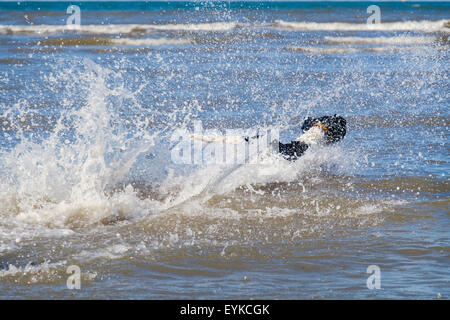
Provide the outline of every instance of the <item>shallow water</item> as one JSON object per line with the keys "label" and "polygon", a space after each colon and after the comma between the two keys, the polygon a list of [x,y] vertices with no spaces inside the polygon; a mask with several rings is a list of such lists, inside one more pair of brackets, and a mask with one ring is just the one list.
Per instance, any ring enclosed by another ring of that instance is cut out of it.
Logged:
{"label": "shallow water", "polygon": [[[0,3],[0,298],[16,298],[279,299],[448,298],[450,294],[449,197],[449,96],[448,3],[403,3],[381,4],[381,25],[366,26],[368,3],[132,3],[81,3],[81,29],[69,30],[65,25],[67,3],[13,3]],[[270,161],[258,164],[175,163],[173,134],[181,129],[194,132],[194,121],[201,121],[204,130],[246,129],[250,133],[279,130],[282,142],[297,138],[304,117],[338,113],[346,118],[349,127],[344,141],[332,146],[311,148],[295,163],[267,154]],[[71,264],[81,269],[81,290],[68,290],[66,283]],[[367,289],[368,267],[376,264],[381,270],[381,289]]]}

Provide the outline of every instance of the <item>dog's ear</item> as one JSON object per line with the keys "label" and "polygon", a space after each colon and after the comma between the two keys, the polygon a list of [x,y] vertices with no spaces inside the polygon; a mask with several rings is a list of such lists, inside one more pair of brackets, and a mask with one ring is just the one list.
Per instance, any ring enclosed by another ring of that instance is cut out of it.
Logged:
{"label": "dog's ear", "polygon": [[313,126],[315,122],[313,118],[309,117],[307,117],[304,121],[301,128],[303,132],[307,131],[308,130]]}

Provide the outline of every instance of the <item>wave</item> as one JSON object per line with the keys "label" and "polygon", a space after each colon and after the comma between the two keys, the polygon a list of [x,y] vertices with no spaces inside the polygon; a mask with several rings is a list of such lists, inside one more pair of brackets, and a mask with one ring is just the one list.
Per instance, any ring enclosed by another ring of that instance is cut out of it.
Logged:
{"label": "wave", "polygon": [[363,24],[340,22],[328,22],[324,23],[314,22],[292,22],[280,20],[275,20],[274,22],[268,23],[250,25],[237,22],[222,22],[200,23],[154,24],[121,24],[68,26],[66,25],[0,25],[0,34],[50,34],[73,33],[98,34],[119,34],[148,33],[154,31],[173,31],[196,32],[214,32],[227,31],[248,26],[255,28],[276,27],[288,30],[309,31],[412,31],[429,33],[434,32],[450,32],[450,21],[446,20],[430,21],[415,21],[389,22],[377,24]]}
{"label": "wave", "polygon": [[280,20],[276,20],[273,24],[273,26],[289,30],[308,31],[406,31],[429,32],[450,32],[450,21],[446,20],[430,21],[414,21],[390,22],[375,24],[365,24],[367,23],[359,24],[355,23],[333,22],[324,23],[310,22],[291,22]]}
{"label": "wave", "polygon": [[176,45],[189,44],[194,41],[190,39],[180,39],[158,38],[146,38],[142,39],[126,38],[110,38],[88,37],[82,38],[53,38],[37,42],[40,45],[63,46],[112,46],[116,45],[133,46],[149,46],[172,45]]}
{"label": "wave", "polygon": [[335,48],[312,47],[301,47],[291,46],[285,48],[286,50],[311,54],[342,54],[364,52],[394,52],[414,50],[414,47],[391,47],[393,46],[385,47],[380,47],[358,48],[341,48],[333,47]]}
{"label": "wave", "polygon": [[126,38],[121,38],[119,39],[111,39],[112,43],[117,45],[140,46],[147,46],[170,45],[176,45],[191,44],[193,41],[190,39],[179,39],[157,38],[138,39]]}
{"label": "wave", "polygon": [[212,23],[188,24],[167,24],[163,25],[149,24],[121,24],[99,25],[82,25],[75,27],[76,26],[58,25],[0,25],[0,34],[57,34],[69,32],[75,32],[93,34],[120,34],[141,33],[145,33],[153,31],[210,31],[215,32],[232,30],[240,25],[236,22],[214,22]]}
{"label": "wave", "polygon": [[407,44],[411,45],[416,44],[427,44],[435,42],[437,39],[434,37],[417,37],[409,36],[379,37],[335,37],[325,36],[324,39],[327,42],[331,43],[354,44],[385,44],[398,45]]}

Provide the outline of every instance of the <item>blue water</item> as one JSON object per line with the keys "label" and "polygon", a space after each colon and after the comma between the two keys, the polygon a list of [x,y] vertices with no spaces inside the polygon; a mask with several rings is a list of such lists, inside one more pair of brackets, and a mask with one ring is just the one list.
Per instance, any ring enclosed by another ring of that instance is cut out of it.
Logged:
{"label": "blue water", "polygon": [[[432,299],[449,297],[449,119],[449,2],[379,2],[381,24],[367,26],[369,2],[199,2],[0,2],[0,298],[94,298],[339,299],[394,298]],[[336,145],[309,149],[301,159],[293,163],[275,157],[271,165],[203,163],[176,164],[173,154],[176,130],[194,131],[194,121],[201,121],[203,129],[220,131],[243,129],[254,133],[276,127],[283,142],[298,138],[303,117],[338,113],[348,120],[346,139]],[[74,291],[66,288],[68,266],[80,266],[82,288]],[[367,289],[368,266],[377,265],[381,271],[381,289]],[[68,5],[80,6],[80,28],[66,27]]]}

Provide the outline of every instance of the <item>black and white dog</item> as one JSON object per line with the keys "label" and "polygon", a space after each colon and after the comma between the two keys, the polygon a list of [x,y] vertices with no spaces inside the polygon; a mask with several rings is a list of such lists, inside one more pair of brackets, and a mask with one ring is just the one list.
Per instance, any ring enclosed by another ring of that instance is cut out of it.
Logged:
{"label": "black and white dog", "polygon": [[312,118],[308,117],[304,122],[301,128],[303,133],[300,137],[295,140],[285,144],[279,143],[278,149],[280,154],[282,154],[287,160],[294,161],[304,154],[311,144],[329,144],[337,142],[343,139],[346,134],[346,121],[343,117],[336,115],[330,116],[325,116],[318,118]]}
{"label": "black and white dog", "polygon": [[[295,140],[285,144],[276,140],[270,141],[271,150],[280,153],[286,159],[290,161],[294,161],[304,154],[307,149],[312,145],[325,145],[334,143],[343,139],[346,134],[346,121],[343,117],[336,115],[330,116],[325,116],[317,118],[306,118],[301,127],[303,133]],[[254,136],[231,136],[209,135],[201,134],[202,130],[198,133],[190,134],[190,139],[196,140],[200,140],[204,143],[219,143],[219,149],[223,143],[225,144],[250,144],[263,138],[264,135],[257,134]]]}

